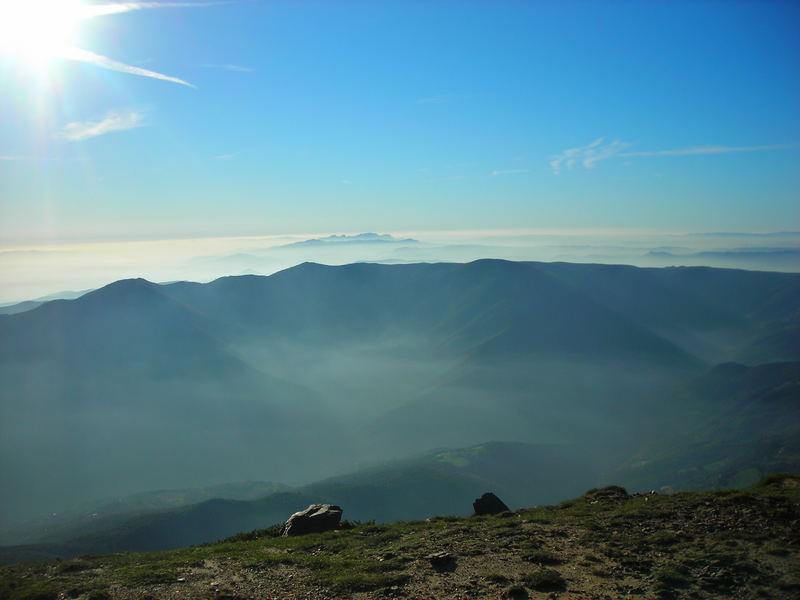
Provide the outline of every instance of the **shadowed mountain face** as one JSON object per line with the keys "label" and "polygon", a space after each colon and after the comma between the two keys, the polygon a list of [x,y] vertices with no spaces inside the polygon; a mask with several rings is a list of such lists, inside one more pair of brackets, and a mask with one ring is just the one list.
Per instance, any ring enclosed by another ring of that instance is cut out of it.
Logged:
{"label": "shadowed mountain face", "polygon": [[13,483],[2,495],[4,514],[18,503],[41,511],[50,503],[59,508],[71,502],[153,488],[250,478],[263,471],[265,456],[276,465],[275,471],[285,475],[293,468],[282,460],[286,446],[293,446],[298,460],[319,464],[320,475],[336,465],[315,454],[314,445],[342,441],[335,418],[326,413],[316,393],[299,385],[281,380],[245,364],[203,328],[202,318],[163,294],[159,286],[140,280],[118,282],[75,301],[56,301],[2,322],[2,379],[4,383],[2,411],[2,480]]}
{"label": "shadowed mountain face", "polygon": [[[766,473],[797,471],[800,466],[800,362],[783,362],[750,367],[734,363],[722,364],[677,387],[671,398],[673,408],[672,423],[680,426],[680,434],[663,434],[652,440],[621,468],[613,470],[606,478],[639,489],[653,489],[664,486],[676,489],[696,489],[743,487],[751,485]],[[666,426],[664,432],[675,431],[679,428]]]}
{"label": "shadowed mountain face", "polygon": [[84,537],[98,531],[110,531],[119,525],[142,515],[174,510],[213,499],[236,500],[253,500],[277,493],[291,490],[288,486],[279,483],[265,482],[238,482],[200,488],[157,490],[113,498],[107,498],[76,505],[67,510],[42,516],[32,521],[23,522],[14,530],[0,531],[0,545],[9,540],[17,544],[23,544],[63,542],[79,537]]}
{"label": "shadowed mountain face", "polygon": [[0,477],[5,484],[0,504],[6,527],[21,518],[98,497],[122,495],[148,489],[202,486],[230,480],[269,479],[296,485],[382,459],[442,446],[461,447],[491,439],[572,444],[593,455],[598,469],[613,465],[663,428],[661,417],[672,411],[662,400],[675,382],[722,361],[760,362],[798,359],[797,328],[800,275],[695,268],[642,269],[620,266],[529,263],[483,260],[468,264],[354,265],[331,267],[307,263],[268,277],[248,276],[223,278],[207,284],[179,283],[158,286],[142,280],[122,280],[72,301],[56,300],[24,313],[0,316],[0,374],[3,384],[0,420]]}

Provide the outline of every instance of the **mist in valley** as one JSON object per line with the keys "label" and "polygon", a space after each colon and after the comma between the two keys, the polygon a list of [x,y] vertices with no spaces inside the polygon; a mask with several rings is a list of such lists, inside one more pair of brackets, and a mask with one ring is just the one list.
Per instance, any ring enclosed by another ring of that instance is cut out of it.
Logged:
{"label": "mist in valley", "polygon": [[795,272],[800,271],[800,232],[750,234],[726,233],[712,234],[669,233],[629,230],[588,230],[406,231],[361,238],[364,234],[305,234],[195,239],[174,239],[131,241],[69,241],[0,248],[0,275],[5,283],[0,293],[0,303],[7,306],[48,296],[71,298],[78,292],[97,288],[119,279],[142,277],[154,282],[189,281],[206,282],[224,276],[250,274],[268,275],[307,261],[335,265],[363,262],[398,264],[422,262],[467,262],[487,258],[511,260],[555,261],[633,265],[645,267],[704,266]]}
{"label": "mist in valley", "polygon": [[[277,482],[293,487],[301,497],[348,501],[352,518],[414,518],[426,516],[401,511],[395,500],[409,494],[438,494],[441,509],[460,510],[452,495],[474,493],[491,484],[522,504],[544,503],[590,488],[638,454],[721,414],[718,406],[684,389],[715,365],[727,361],[797,360],[790,350],[796,335],[790,324],[800,283],[795,275],[738,271],[652,270],[629,267],[482,260],[473,263],[327,266],[307,263],[270,276],[225,277],[208,284],[183,282],[159,285],[142,280],[122,280],[73,300],[59,300],[0,319],[5,344],[0,355],[3,400],[0,418],[0,478],[7,483],[0,498],[4,544],[29,539],[46,515],[150,490],[192,488],[243,481]],[[786,371],[753,378],[753,393],[786,385],[796,375]],[[782,427],[797,422],[779,410],[755,435],[788,435]],[[276,507],[247,510],[259,519],[278,518]],[[480,458],[487,442],[518,443]],[[688,396],[693,411],[675,409]],[[742,433],[735,429],[712,438],[721,440]],[[728,290],[744,286],[751,292],[732,296]],[[381,491],[381,502],[365,503],[365,499]],[[249,520],[232,520],[229,527],[250,525]]]}
{"label": "mist in valley", "polygon": [[[800,462],[800,155],[797,2],[357,2],[0,0],[0,453],[0,597],[18,600],[157,598],[535,597],[789,597],[800,585],[794,571]],[[322,515],[323,534],[290,539],[301,527],[273,527],[316,503],[341,506]],[[489,491],[502,501],[483,513],[480,500]]]}

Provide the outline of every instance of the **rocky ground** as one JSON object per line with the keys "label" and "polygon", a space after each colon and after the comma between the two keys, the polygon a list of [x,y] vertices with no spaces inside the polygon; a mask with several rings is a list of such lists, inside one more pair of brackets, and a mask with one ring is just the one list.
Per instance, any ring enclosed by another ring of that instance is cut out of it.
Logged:
{"label": "rocky ground", "polygon": [[89,556],[53,563],[9,566],[0,569],[0,598],[38,600],[74,598],[84,600],[136,600],[201,599],[216,600],[376,598],[430,599],[531,598],[568,600],[655,599],[800,599],[800,476],[772,476],[748,491],[629,495],[620,487],[603,488],[559,505],[471,518],[435,517],[425,521],[383,525],[346,523],[337,531],[289,538],[277,537],[277,527],[241,535],[218,543],[159,553]]}

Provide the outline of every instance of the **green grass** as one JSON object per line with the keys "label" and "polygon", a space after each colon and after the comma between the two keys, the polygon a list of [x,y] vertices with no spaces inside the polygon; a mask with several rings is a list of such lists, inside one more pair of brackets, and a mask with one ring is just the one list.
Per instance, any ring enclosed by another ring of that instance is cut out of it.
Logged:
{"label": "green grass", "polygon": [[286,538],[274,536],[274,531],[265,530],[256,535],[240,535],[223,542],[164,552],[144,553],[124,553],[86,559],[75,559],[40,567],[42,578],[15,578],[26,566],[13,566],[0,569],[0,599],[49,600],[65,589],[87,590],[96,588],[99,592],[113,585],[130,587],[175,582],[191,565],[202,565],[204,561],[225,558],[247,568],[269,568],[276,565],[288,565],[308,570],[320,584],[337,591],[366,591],[401,585],[408,581],[408,575],[402,572],[407,562],[402,556],[391,560],[364,558],[378,548],[385,552],[402,551],[403,547],[397,543],[402,537],[424,529],[441,529],[446,523],[398,523],[391,525],[361,525],[349,530]]}
{"label": "green grass", "polygon": [[657,583],[659,588],[667,590],[678,588],[682,589],[690,586],[691,583],[690,570],[680,563],[671,563],[662,566],[653,572],[653,578]]}

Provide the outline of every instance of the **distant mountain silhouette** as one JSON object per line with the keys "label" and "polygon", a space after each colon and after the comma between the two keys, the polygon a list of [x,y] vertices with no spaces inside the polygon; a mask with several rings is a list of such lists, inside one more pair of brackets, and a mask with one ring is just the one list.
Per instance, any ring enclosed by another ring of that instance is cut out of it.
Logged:
{"label": "distant mountain silhouette", "polygon": [[116,524],[128,521],[140,515],[175,509],[213,499],[240,500],[253,500],[278,492],[290,491],[289,487],[280,483],[266,482],[240,482],[236,483],[219,484],[203,488],[173,489],[149,491],[116,498],[107,498],[78,505],[58,513],[54,513],[20,524],[15,530],[0,532],[0,544],[13,540],[17,544],[47,541],[58,542],[88,535],[95,531],[106,531],[112,529]]}
{"label": "distant mountain silhouette", "polygon": [[40,306],[45,302],[41,301],[30,300],[11,304],[0,306],[0,314],[15,314],[28,311]]}
{"label": "distant mountain silhouette", "polygon": [[83,290],[81,291],[64,291],[58,292],[30,300],[16,303],[8,303],[0,305],[0,314],[14,314],[31,310],[49,301],[59,299],[75,299],[93,290]]}
{"label": "distant mountain silhouette", "polygon": [[[549,354],[563,351],[585,353],[599,352],[632,353],[639,343],[637,354],[653,352],[676,361],[692,360],[695,342],[709,344],[720,335],[732,338],[706,360],[712,362],[724,361],[745,346],[754,333],[762,332],[789,315],[800,293],[800,277],[793,274],[735,271],[700,267],[651,269],[611,265],[585,265],[566,263],[523,263],[495,260],[483,260],[465,264],[384,265],[364,263],[335,267],[306,263],[268,277],[226,277],[207,284],[180,283],[164,287],[164,293],[192,307],[208,318],[251,329],[269,326],[268,335],[292,335],[313,330],[316,337],[363,335],[397,327],[431,330],[432,326],[440,337],[461,336],[462,345],[484,341],[513,321],[515,327],[544,325],[572,327],[517,341],[525,351],[540,343]],[[615,326],[626,328],[635,339],[620,336],[607,340],[595,330],[613,317]],[[665,334],[677,337],[678,347],[657,339]],[[592,324],[582,329],[572,323],[576,317]],[[479,331],[474,319],[488,323],[486,331]],[[595,336],[596,342],[585,346],[588,336]],[[562,349],[548,347],[555,342]]]}
{"label": "distant mountain silhouette", "polygon": [[753,237],[757,238],[768,237],[800,237],[800,232],[794,231],[779,231],[777,232],[756,233],[750,232],[718,232],[694,233],[684,234],[688,237]]}
{"label": "distant mountain silhouette", "polygon": [[713,265],[717,267],[738,268],[746,268],[796,272],[800,263],[800,249],[792,248],[745,248],[739,249],[712,251],[674,253],[669,251],[656,250],[647,252],[644,256],[645,259],[654,259],[658,262],[669,262],[687,265]]}
{"label": "distant mountain silhouette", "polygon": [[286,248],[308,246],[324,246],[350,244],[375,244],[398,243],[418,243],[418,240],[410,238],[399,239],[389,234],[363,233],[353,235],[335,234],[320,238],[309,239],[303,241],[290,243],[279,247]]}

